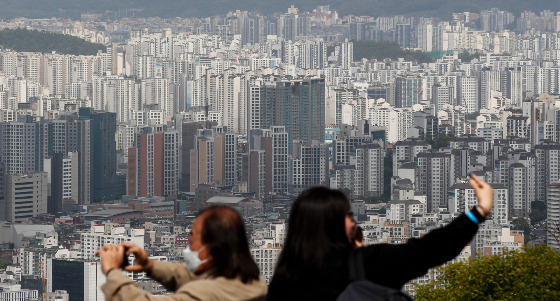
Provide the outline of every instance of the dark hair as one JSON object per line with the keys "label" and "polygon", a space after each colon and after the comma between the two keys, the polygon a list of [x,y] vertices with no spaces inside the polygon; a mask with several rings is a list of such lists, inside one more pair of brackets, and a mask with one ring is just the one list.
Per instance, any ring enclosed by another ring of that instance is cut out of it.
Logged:
{"label": "dark hair", "polygon": [[303,275],[317,272],[323,264],[326,253],[332,251],[351,250],[351,244],[345,232],[345,217],[350,209],[349,201],[341,191],[329,189],[324,187],[313,187],[302,192],[294,202],[289,216],[287,237],[275,271],[275,275],[281,275],[291,280],[296,280]]}
{"label": "dark hair", "polygon": [[352,236],[353,240],[362,243],[363,241],[363,232],[361,227],[356,225],[352,230]]}
{"label": "dark hair", "polygon": [[243,283],[247,283],[253,280],[258,280],[260,275],[258,267],[251,255],[246,234],[244,223],[238,212],[228,206],[218,205],[206,208],[199,212],[198,217],[203,216],[203,221],[201,235],[202,242],[206,245],[212,258],[213,264],[209,271],[210,275],[217,277],[224,277],[230,279],[239,277]]}

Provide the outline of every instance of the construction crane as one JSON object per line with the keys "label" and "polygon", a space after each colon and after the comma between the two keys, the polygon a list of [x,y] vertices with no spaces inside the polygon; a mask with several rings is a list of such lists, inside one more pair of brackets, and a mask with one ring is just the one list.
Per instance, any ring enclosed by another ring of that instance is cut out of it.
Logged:
{"label": "construction crane", "polygon": [[47,289],[45,273],[44,266],[43,262],[42,261],[40,262],[41,268],[42,277],[43,293],[43,300],[46,301],[47,301]]}

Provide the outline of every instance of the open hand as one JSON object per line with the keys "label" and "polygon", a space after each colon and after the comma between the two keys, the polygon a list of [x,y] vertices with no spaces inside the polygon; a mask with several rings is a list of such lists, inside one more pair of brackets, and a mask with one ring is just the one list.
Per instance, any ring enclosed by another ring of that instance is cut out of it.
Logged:
{"label": "open hand", "polygon": [[476,196],[478,200],[478,204],[477,209],[481,215],[485,217],[489,214],[493,207],[494,191],[492,187],[487,183],[483,181],[479,178],[476,175],[472,174],[469,183],[475,191]]}

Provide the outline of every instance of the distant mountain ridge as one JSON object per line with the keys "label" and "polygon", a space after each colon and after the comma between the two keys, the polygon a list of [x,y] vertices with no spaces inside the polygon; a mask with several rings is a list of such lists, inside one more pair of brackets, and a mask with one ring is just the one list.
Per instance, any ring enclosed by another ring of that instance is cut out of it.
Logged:
{"label": "distant mountain ridge", "polygon": [[23,29],[17,29],[6,29],[0,31],[0,48],[9,49],[20,52],[33,52],[50,53],[53,51],[63,54],[82,55],[95,55],[100,50],[106,52],[106,48],[103,44],[92,43],[73,36],[49,32]]}
{"label": "distant mountain ridge", "polygon": [[350,15],[387,16],[400,14],[414,16],[429,16],[450,19],[453,12],[477,12],[494,7],[512,12],[517,15],[524,10],[530,10],[537,12],[544,10],[560,11],[560,1],[556,0],[417,0],[341,0],[327,1],[323,0],[291,1],[261,0],[119,0],[2,0],[0,4],[0,19],[10,19],[18,17],[39,18],[62,17],[78,19],[81,13],[102,13],[108,11],[117,11],[123,17],[129,8],[144,9],[140,12],[136,12],[134,16],[156,16],[164,18],[173,17],[205,17],[224,14],[230,11],[239,10],[256,11],[265,14],[277,12],[285,12],[292,3],[302,11],[310,11],[318,5],[329,5],[341,15]]}

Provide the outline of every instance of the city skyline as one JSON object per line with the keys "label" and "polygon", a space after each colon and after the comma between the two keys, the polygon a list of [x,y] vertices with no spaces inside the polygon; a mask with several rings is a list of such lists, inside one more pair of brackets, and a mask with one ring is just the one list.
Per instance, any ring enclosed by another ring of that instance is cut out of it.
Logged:
{"label": "city skyline", "polygon": [[[560,12],[542,11],[514,13],[494,8],[470,12],[455,11],[448,20],[419,16],[341,16],[330,6],[318,6],[308,12],[293,6],[268,16],[251,11],[237,10],[213,17],[154,19],[138,17],[113,18],[103,14],[84,13],[79,20],[16,18],[0,22],[0,28],[40,30],[70,35],[106,47],[94,55],[29,52],[0,48],[0,251],[12,261],[0,270],[6,298],[16,291],[34,299],[44,294],[74,300],[90,300],[103,297],[99,287],[105,280],[94,252],[107,243],[132,242],[146,248],[152,258],[179,262],[196,212],[216,203],[235,207],[246,222],[250,248],[265,280],[269,282],[286,235],[291,202],[304,190],[317,185],[341,190],[350,199],[352,212],[363,231],[365,243],[398,243],[423,236],[476,205],[474,190],[467,183],[472,173],[494,187],[493,212],[456,261],[521,249],[527,245],[545,244],[559,250],[559,242],[553,231],[560,225]],[[385,43],[395,44],[405,57],[361,55]],[[165,294],[143,272],[126,275],[154,294]],[[438,278],[438,273],[431,271],[415,281],[421,283]],[[415,288],[409,283],[404,287],[413,293]]]}

